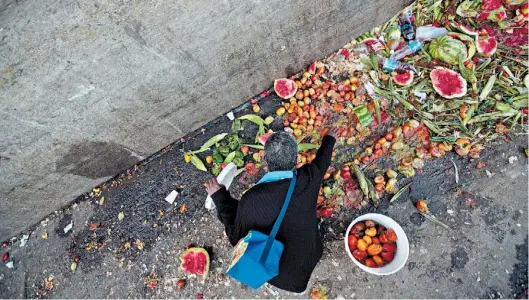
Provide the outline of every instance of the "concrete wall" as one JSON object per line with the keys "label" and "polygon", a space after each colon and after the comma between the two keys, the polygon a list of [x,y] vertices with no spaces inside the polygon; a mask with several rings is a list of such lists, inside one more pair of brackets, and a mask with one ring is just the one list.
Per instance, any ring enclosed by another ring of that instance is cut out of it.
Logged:
{"label": "concrete wall", "polygon": [[18,233],[89,189],[217,116],[272,85],[273,79],[293,74],[312,61],[323,57],[372,27],[386,21],[410,0],[350,1],[210,0],[206,1],[188,0],[173,1],[93,0],[31,0],[19,1],[1,0],[8,6],[0,9],[0,172],[0,241]]}

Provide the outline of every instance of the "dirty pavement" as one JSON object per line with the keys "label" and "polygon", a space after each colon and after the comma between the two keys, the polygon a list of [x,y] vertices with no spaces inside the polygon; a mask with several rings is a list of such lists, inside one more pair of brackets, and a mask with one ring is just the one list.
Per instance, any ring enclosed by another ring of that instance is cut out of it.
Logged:
{"label": "dirty pavement", "polygon": [[[390,298],[527,298],[528,278],[527,63],[527,4],[489,0],[477,1],[425,1],[417,1],[412,7],[298,74],[276,80],[274,88],[263,92],[238,108],[220,117],[83,195],[20,235],[4,242],[1,247],[3,262],[0,266],[0,298]],[[298,167],[311,161],[325,131],[330,126],[342,128],[334,158],[318,198],[318,212],[324,244],[324,255],[313,274],[307,290],[303,295],[288,293],[269,286],[253,290],[224,275],[231,257],[231,248],[215,212],[204,207],[206,195],[202,184],[231,162],[242,170],[229,190],[237,199],[264,174],[262,147],[269,133],[284,130],[291,132],[299,141]],[[403,227],[410,243],[410,254],[404,268],[392,275],[376,276],[365,272],[351,262],[344,244],[345,231],[353,219],[370,211],[390,216]],[[180,268],[179,255],[189,247],[202,247],[209,253],[211,264],[206,278],[190,275]],[[428,213],[415,207],[420,199],[428,205]]]}

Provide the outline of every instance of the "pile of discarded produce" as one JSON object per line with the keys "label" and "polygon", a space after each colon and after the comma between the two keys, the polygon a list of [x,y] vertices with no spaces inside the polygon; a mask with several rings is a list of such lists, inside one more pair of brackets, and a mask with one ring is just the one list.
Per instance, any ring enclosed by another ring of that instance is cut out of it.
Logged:
{"label": "pile of discarded produce", "polygon": [[[311,162],[321,138],[330,127],[341,127],[341,136],[333,161],[320,192],[318,213],[322,217],[328,217],[343,206],[358,208],[372,202],[376,207],[384,195],[392,202],[409,186],[407,179],[423,168],[426,161],[441,157],[453,150],[461,156],[477,159],[487,142],[514,131],[518,132],[527,131],[528,97],[528,7],[526,1],[512,0],[487,0],[445,1],[422,0],[418,1],[386,23],[361,36],[325,60],[312,63],[307,70],[290,78],[275,80],[274,91],[282,99],[275,114],[267,117],[261,116],[258,98],[252,99],[253,114],[242,116],[233,121],[233,133],[216,135],[198,150],[185,153],[185,159],[200,169],[217,175],[227,163],[233,162],[250,177],[258,173],[263,153],[263,145],[271,131],[268,126],[280,117],[284,130],[292,133],[299,141],[298,167]],[[242,141],[239,134],[247,121],[257,125],[258,130],[255,141]],[[267,96],[270,91],[260,94]]]}

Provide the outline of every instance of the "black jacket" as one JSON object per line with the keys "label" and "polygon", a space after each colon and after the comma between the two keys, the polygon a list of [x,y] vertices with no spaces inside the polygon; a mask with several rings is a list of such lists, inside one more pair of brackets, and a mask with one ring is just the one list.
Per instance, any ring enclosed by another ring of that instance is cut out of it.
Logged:
{"label": "black jacket", "polygon": [[[319,231],[316,210],[318,193],[325,173],[330,164],[334,145],[336,141],[332,136],[325,136],[314,160],[298,169],[296,187],[287,211],[276,238],[284,244],[284,248],[279,267],[279,275],[270,280],[269,283],[279,288],[289,291],[299,293],[305,291],[312,272],[322,255],[322,243]],[[224,187],[211,196],[216,206],[219,219],[225,226],[226,232],[231,244],[234,245],[251,230],[256,230],[266,234],[269,234],[278,216],[284,202],[290,181],[289,179],[255,185],[245,193],[240,201],[234,199]]]}

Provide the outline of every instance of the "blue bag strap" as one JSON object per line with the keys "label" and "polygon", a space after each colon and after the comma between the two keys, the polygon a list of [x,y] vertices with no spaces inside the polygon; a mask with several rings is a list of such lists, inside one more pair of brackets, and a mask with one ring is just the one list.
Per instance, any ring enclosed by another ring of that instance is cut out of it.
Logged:
{"label": "blue bag strap", "polygon": [[294,169],[294,173],[290,183],[284,203],[277,219],[275,222],[266,244],[263,251],[260,261],[261,264],[265,264],[270,252],[271,248],[284,217],[286,213],[290,201],[293,194],[296,182],[296,172]]}

